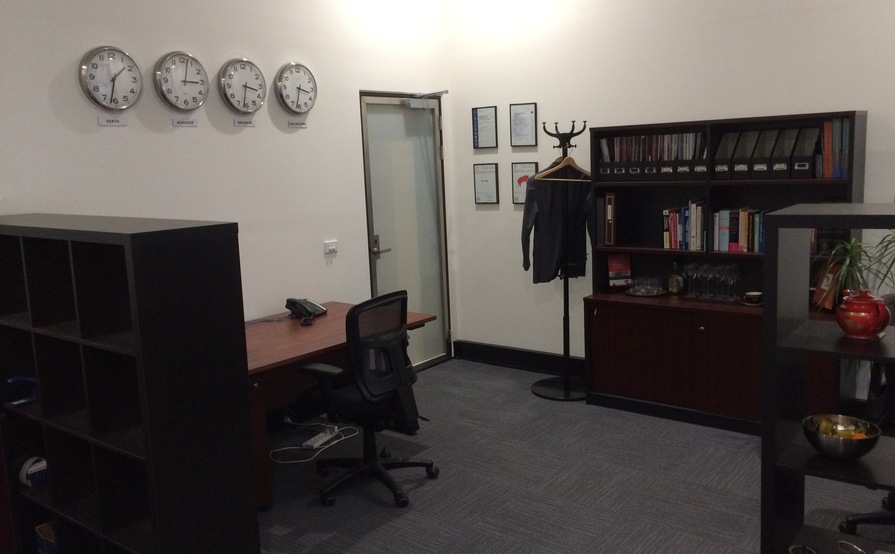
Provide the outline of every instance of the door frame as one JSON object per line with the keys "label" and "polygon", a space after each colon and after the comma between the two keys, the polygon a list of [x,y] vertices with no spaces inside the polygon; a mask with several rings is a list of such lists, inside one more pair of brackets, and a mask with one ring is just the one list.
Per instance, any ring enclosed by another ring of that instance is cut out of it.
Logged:
{"label": "door frame", "polygon": [[[449,280],[444,169],[444,149],[441,102],[442,93],[424,94],[403,93],[361,90],[360,95],[361,123],[365,189],[368,259],[371,295],[376,296],[376,268],[372,256],[374,229],[372,211],[372,178],[370,164],[369,139],[367,124],[367,104],[406,106],[410,108],[428,108],[435,110],[434,125],[435,158],[433,162],[437,190],[435,192],[438,220],[437,224],[441,266],[442,313],[444,328],[444,354],[414,365],[418,371],[452,358],[452,341],[450,307],[450,284]],[[427,104],[431,102],[431,108]]]}

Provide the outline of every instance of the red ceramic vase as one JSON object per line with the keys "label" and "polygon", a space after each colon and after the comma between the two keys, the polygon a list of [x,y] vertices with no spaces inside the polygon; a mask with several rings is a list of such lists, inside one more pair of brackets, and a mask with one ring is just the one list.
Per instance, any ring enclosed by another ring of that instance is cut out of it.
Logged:
{"label": "red ceramic vase", "polygon": [[843,290],[843,302],[836,308],[836,321],[847,337],[862,340],[879,340],[879,333],[889,324],[890,314],[888,309],[883,301],[869,293],[868,289],[861,289],[857,291]]}

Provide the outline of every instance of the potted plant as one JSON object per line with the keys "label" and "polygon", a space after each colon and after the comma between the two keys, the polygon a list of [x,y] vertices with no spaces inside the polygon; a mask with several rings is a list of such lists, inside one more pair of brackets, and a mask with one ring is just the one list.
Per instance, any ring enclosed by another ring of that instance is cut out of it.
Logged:
{"label": "potted plant", "polygon": [[852,290],[869,289],[871,281],[875,285],[877,290],[885,285],[895,291],[895,274],[892,269],[895,264],[895,230],[890,230],[874,245],[867,244],[857,237],[852,237],[837,243],[828,255],[820,271],[813,303],[820,309],[834,309],[838,302],[843,291]]}

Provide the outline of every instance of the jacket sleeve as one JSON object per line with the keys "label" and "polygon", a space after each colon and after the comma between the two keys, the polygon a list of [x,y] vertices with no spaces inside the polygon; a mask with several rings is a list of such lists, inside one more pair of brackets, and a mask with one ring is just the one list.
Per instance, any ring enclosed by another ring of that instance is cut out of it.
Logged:
{"label": "jacket sleeve", "polygon": [[526,188],[526,195],[523,213],[522,234],[521,233],[523,256],[523,270],[528,271],[530,267],[530,237],[537,218],[538,209],[534,191],[533,179],[529,179]]}

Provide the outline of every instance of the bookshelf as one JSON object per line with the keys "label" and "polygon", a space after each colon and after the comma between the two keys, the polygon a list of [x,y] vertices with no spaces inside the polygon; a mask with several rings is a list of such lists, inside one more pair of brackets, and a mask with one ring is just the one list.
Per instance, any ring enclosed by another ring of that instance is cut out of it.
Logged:
{"label": "bookshelf", "polygon": [[[722,285],[736,298],[746,291],[762,291],[764,281],[765,217],[768,212],[799,203],[855,203],[863,200],[866,111],[833,112],[590,128],[598,232],[593,251],[593,293],[585,299],[586,354],[589,370],[587,400],[591,403],[637,410],[757,432],[760,419],[762,307],[743,305],[735,301],[671,295],[635,297],[609,283],[608,261],[617,254],[629,257],[633,279],[643,275],[666,281],[672,267],[735,267],[735,282]],[[830,406],[837,393],[833,364],[819,359],[830,380],[813,385],[810,395],[813,406]],[[745,219],[743,240],[731,238],[733,213]],[[834,234],[818,233],[814,242],[820,251]],[[705,279],[716,291],[722,279],[709,274]],[[727,212],[726,242],[721,221]],[[659,340],[666,348],[647,347]],[[814,284],[806,278],[805,291]]]}
{"label": "bookshelf", "polygon": [[[0,528],[8,525],[14,538],[12,550],[21,553],[36,551],[35,526],[51,523],[60,552],[134,553],[191,552],[258,552],[259,540],[252,474],[244,324],[236,224],[188,221],[44,214],[0,216],[0,380],[4,402],[0,427],[1,491],[8,507],[0,512]],[[20,481],[19,470],[30,457],[45,458],[49,474],[45,483],[27,486]],[[36,378],[37,392],[33,399],[4,385],[13,377]]]}
{"label": "bookshelf", "polygon": [[815,229],[895,229],[895,207],[891,204],[799,204],[769,214],[767,222],[766,298],[765,302],[763,348],[765,358],[762,431],[761,436],[761,552],[783,552],[792,543],[810,544],[819,552],[835,550],[836,542],[844,539],[857,544],[867,552],[889,548],[869,540],[804,524],[805,476],[833,480],[864,488],[879,489],[881,498],[886,490],[895,490],[895,473],[891,460],[895,450],[895,439],[883,436],[872,451],[858,460],[842,461],[819,457],[804,437],[799,424],[804,417],[817,413],[806,401],[806,388],[817,379],[812,357],[866,359],[884,363],[895,363],[895,336],[889,332],[878,342],[848,340],[834,321],[817,321],[809,311],[803,282],[812,274],[811,236]]}

